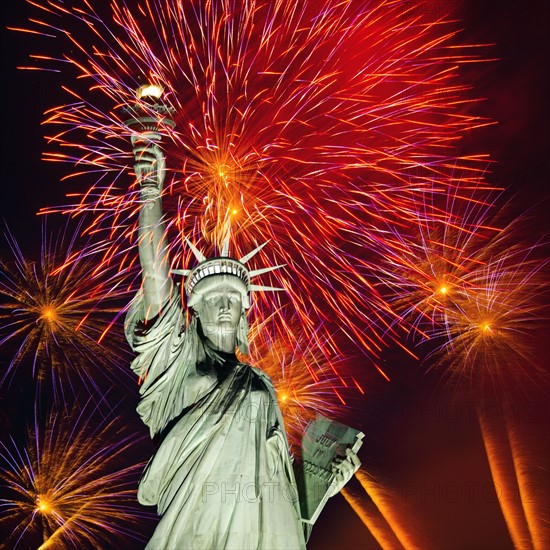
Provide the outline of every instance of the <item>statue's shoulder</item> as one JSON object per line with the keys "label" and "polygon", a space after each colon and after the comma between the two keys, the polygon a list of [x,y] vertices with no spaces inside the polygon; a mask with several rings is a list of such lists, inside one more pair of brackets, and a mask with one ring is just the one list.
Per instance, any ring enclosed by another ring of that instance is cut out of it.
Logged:
{"label": "statue's shoulder", "polygon": [[258,368],[250,365],[248,365],[249,367],[257,378],[258,379],[262,381],[270,390],[274,391],[274,385],[272,379],[265,372]]}

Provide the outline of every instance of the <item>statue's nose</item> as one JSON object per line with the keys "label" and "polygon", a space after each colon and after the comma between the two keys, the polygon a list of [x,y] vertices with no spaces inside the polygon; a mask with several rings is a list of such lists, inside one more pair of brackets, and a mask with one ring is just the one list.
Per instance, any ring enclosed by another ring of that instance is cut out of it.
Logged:
{"label": "statue's nose", "polygon": [[221,307],[226,310],[229,309],[229,299],[227,296],[223,296],[222,298],[222,302]]}

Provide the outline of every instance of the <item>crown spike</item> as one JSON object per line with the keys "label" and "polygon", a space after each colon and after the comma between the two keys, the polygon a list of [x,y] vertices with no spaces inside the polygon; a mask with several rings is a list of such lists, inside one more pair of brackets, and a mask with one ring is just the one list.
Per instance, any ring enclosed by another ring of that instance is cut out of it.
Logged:
{"label": "crown spike", "polygon": [[249,271],[249,274],[251,278],[269,272],[279,269],[286,266],[286,264],[280,264],[282,265],[272,266],[256,270]]}
{"label": "crown spike", "polygon": [[222,257],[229,257],[230,234],[230,231],[228,231],[223,243],[221,254]]}
{"label": "crown spike", "polygon": [[192,251],[195,257],[199,263],[205,261],[207,257],[203,255],[187,237],[183,237],[188,245]]}
{"label": "crown spike", "polygon": [[269,241],[260,245],[239,260],[229,257],[230,236],[229,232],[224,238],[221,256],[208,259],[200,251],[188,238],[184,236],[185,241],[198,261],[198,265],[192,269],[177,269],[171,270],[171,274],[186,276],[184,287],[187,296],[190,300],[195,287],[200,281],[210,276],[218,275],[235,277],[241,280],[244,286],[242,290],[244,308],[250,308],[249,293],[255,291],[285,291],[285,288],[250,284],[251,277],[274,271],[283,267],[285,264],[248,271],[244,264],[259,252]]}
{"label": "crown spike", "polygon": [[273,287],[267,286],[250,284],[250,291],[284,291],[287,289],[277,287]]}
{"label": "crown spike", "polygon": [[245,264],[254,256],[266,245],[270,242],[268,240],[250,252],[240,259],[239,260],[240,263]]}

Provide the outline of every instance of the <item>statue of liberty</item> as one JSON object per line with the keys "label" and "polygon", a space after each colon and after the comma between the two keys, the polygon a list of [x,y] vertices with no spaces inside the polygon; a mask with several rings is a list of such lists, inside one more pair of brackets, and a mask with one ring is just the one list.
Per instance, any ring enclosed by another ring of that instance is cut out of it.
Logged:
{"label": "statue of liberty", "polygon": [[[142,269],[142,286],[128,313],[126,325],[127,338],[137,355],[132,364],[132,370],[144,380],[140,388],[141,399],[137,411],[153,436],[159,435],[161,443],[145,470],[139,485],[138,498],[143,505],[155,505],[161,518],[147,549],[270,549],[303,549],[312,526],[303,522],[291,456],[282,417],[271,380],[262,371],[237,360],[236,349],[246,354],[248,350],[248,326],[246,312],[250,305],[251,279],[255,274],[247,269],[246,263],[258,249],[239,260],[229,257],[228,241],[224,246],[220,257],[207,259],[187,240],[199,262],[193,269],[178,272],[186,276],[184,287],[187,305],[191,314],[187,326],[178,286],[172,280],[164,229],[161,195],[165,172],[165,157],[159,145],[160,134],[151,131],[133,135],[136,175],[140,184],[141,202],[139,217],[139,256]],[[330,495],[336,494],[358,469],[359,461],[355,453],[348,448],[347,456],[333,461],[335,479],[331,486]]]}

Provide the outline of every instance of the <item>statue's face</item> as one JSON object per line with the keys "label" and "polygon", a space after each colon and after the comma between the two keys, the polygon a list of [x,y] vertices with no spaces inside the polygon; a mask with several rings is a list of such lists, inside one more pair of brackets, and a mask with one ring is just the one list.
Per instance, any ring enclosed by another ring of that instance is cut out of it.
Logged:
{"label": "statue's face", "polygon": [[234,351],[236,340],[236,334],[240,319],[242,308],[242,294],[230,286],[221,286],[203,295],[198,311],[201,324],[204,334],[210,341],[216,349],[229,352]]}

